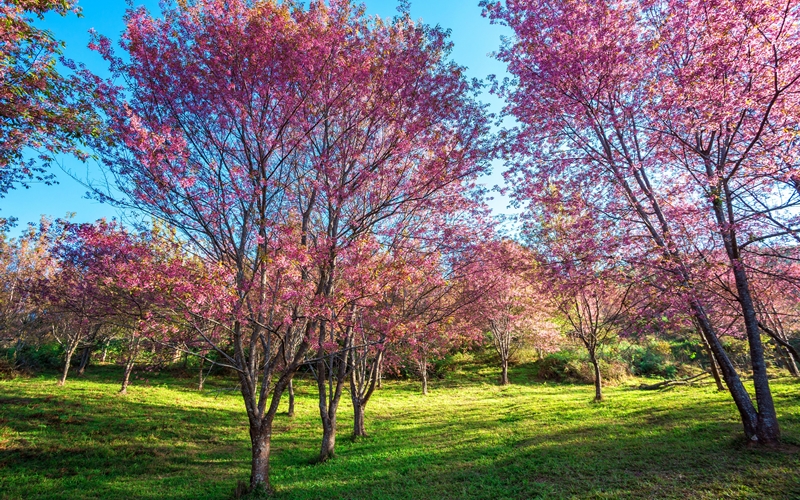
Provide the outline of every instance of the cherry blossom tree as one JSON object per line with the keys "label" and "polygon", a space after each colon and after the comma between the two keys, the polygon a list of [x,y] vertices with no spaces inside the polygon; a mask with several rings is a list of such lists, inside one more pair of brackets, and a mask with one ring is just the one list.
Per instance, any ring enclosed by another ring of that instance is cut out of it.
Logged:
{"label": "cherry blossom tree", "polygon": [[[642,249],[638,261],[660,271],[659,285],[683,300],[713,352],[742,419],[747,438],[767,445],[779,441],[780,433],[768,382],[746,265],[746,248],[757,243],[796,237],[796,224],[792,209],[798,200],[794,184],[791,130],[796,129],[796,62],[797,8],[769,1],[676,2],[584,1],[556,4],[541,2],[482,2],[489,16],[512,27],[516,36],[498,53],[516,79],[497,89],[509,99],[508,111],[521,123],[508,150],[519,166],[513,173],[517,199],[541,202],[560,200],[592,206],[592,215],[627,226],[626,240]],[[723,248],[736,282],[738,304],[745,320],[757,405],[753,403],[718,338],[702,290],[704,253]]]}
{"label": "cherry blossom tree", "polygon": [[45,315],[45,309],[38,300],[33,284],[39,279],[50,275],[53,270],[53,263],[49,253],[50,239],[56,229],[50,219],[43,218],[37,226],[29,225],[21,236],[14,238],[9,238],[7,233],[0,233],[0,341],[15,343],[13,358],[17,361],[17,355],[27,341],[45,338],[49,329]]}
{"label": "cherry blossom tree", "polygon": [[546,276],[537,270],[537,263],[533,254],[518,243],[507,240],[500,240],[484,247],[488,255],[477,279],[482,285],[483,295],[474,309],[474,320],[489,332],[492,344],[500,359],[501,368],[500,385],[509,385],[508,372],[509,361],[516,351],[524,345],[535,348],[540,353],[554,351],[560,342],[559,327],[551,320],[556,312],[551,303],[549,290],[542,293],[541,281]]}
{"label": "cherry blossom tree", "polygon": [[142,8],[129,11],[122,45],[130,59],[116,58],[109,41],[99,36],[94,45],[107,58],[120,86],[85,75],[96,90],[115,141],[96,143],[114,187],[95,185],[97,195],[165,221],[216,275],[207,280],[188,280],[186,287],[219,287],[230,299],[197,307],[177,291],[170,293],[175,312],[194,325],[191,330],[237,372],[249,421],[252,453],[251,489],[269,488],[269,460],[273,423],[281,398],[301,363],[313,364],[318,382],[323,435],[320,459],[325,461],[334,450],[337,389],[356,331],[355,316],[365,303],[357,288],[346,285],[347,273],[358,272],[368,289],[370,273],[361,268],[361,249],[386,244],[421,220],[458,206],[468,198],[472,180],[485,170],[486,116],[473,97],[476,87],[464,80],[462,69],[447,60],[446,32],[412,22],[406,11],[392,21],[370,18],[348,1],[312,2],[307,6],[285,3],[206,0],[165,9],[159,20]]}
{"label": "cherry blossom tree", "polygon": [[[86,93],[80,78],[73,76],[64,76],[58,73],[56,62],[64,43],[56,41],[48,31],[35,27],[33,17],[43,18],[46,13],[57,13],[63,16],[80,12],[73,0],[3,0],[0,4],[0,15],[3,19],[3,29],[0,33],[0,198],[16,185],[26,186],[32,180],[53,182],[53,176],[46,171],[58,153],[71,153],[83,158],[87,156],[78,148],[85,135],[98,134],[96,118],[92,112],[90,93]],[[64,60],[67,66],[75,69],[74,63]]]}

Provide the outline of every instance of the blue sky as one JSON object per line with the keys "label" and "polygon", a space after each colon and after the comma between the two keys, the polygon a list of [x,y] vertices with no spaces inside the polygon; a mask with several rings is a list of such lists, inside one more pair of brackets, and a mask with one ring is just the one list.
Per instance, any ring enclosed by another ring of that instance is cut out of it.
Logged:
{"label": "blue sky", "polygon": [[[484,79],[491,74],[504,75],[504,66],[488,55],[499,48],[501,35],[508,34],[507,29],[490,23],[483,17],[477,0],[411,0],[411,16],[433,25],[438,25],[451,30],[451,39],[454,45],[452,57],[458,64],[468,67],[468,76]],[[102,217],[112,218],[117,214],[112,207],[85,198],[86,188],[62,172],[55,169],[59,184],[54,186],[32,185],[29,189],[19,188],[10,192],[5,198],[0,198],[0,217],[18,217],[21,228],[25,223],[37,221],[41,215],[63,217],[69,212],[75,212],[74,220],[79,222],[92,221]],[[99,56],[86,48],[89,41],[88,31],[92,28],[116,41],[124,28],[122,18],[126,8],[126,0],[78,0],[83,15],[80,19],[74,15],[64,17],[50,15],[39,25],[52,31],[55,37],[66,42],[65,55],[75,61],[82,62],[96,74],[107,75],[106,66]],[[368,13],[386,17],[396,14],[397,0],[364,0]],[[81,177],[96,175],[94,167],[70,158],[64,158],[63,167]],[[135,0],[135,5],[144,5],[154,13],[159,13],[158,0]],[[492,176],[484,180],[488,186],[502,183],[499,162]],[[497,99],[487,94],[483,99],[490,104],[493,112],[499,113],[501,104]],[[506,201],[498,199],[491,204],[496,213],[504,213]]]}

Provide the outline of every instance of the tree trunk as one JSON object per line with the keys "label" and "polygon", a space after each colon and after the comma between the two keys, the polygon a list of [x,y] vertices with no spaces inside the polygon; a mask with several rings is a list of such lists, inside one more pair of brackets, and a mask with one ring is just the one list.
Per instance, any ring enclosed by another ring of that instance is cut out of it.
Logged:
{"label": "tree trunk", "polygon": [[780,358],[781,362],[785,365],[787,369],[793,377],[799,377],[800,375],[791,352],[784,348],[779,344],[776,343],[775,348],[776,352]]}
{"label": "tree trunk", "polygon": [[369,354],[369,349],[366,347],[359,357],[355,352],[352,357],[352,367],[349,374],[350,382],[350,391],[354,414],[353,438],[364,437],[367,435],[365,429],[365,408],[376,387],[384,354],[383,349],[377,352],[371,362],[367,361]]}
{"label": "tree trunk", "polygon": [[[318,352],[318,360],[316,364],[316,374],[319,398],[319,407],[323,430],[323,436],[320,451],[319,462],[323,463],[334,456],[337,412],[345,382],[349,374],[350,357],[354,330],[352,324],[346,326],[344,338],[342,340],[342,350],[337,352],[325,353],[321,346]],[[326,338],[325,322],[320,327],[320,346]],[[351,309],[351,322],[355,314],[354,309]]]}
{"label": "tree trunk", "polygon": [[251,466],[250,492],[261,488],[270,493],[269,472],[269,461],[271,445],[272,423],[269,421],[262,421],[260,425],[256,427],[251,423],[250,429],[252,461]]}
{"label": "tree trunk", "polygon": [[16,362],[18,358],[18,354],[21,350],[23,346],[23,343],[21,335],[17,340],[15,346],[12,356],[12,363],[16,364]]}
{"label": "tree trunk", "polygon": [[740,303],[742,309],[750,350],[750,354],[754,385],[758,410],[757,429],[757,439],[762,444],[777,444],[780,440],[780,431],[773,399],[771,394],[761,338],[755,307],[750,292],[746,271],[739,260],[732,263],[733,271]]}
{"label": "tree trunk", "polygon": [[599,362],[594,354],[591,354],[590,359],[593,366],[594,372],[594,376],[595,396],[594,400],[598,402],[603,400],[602,389],[602,382],[600,369]]}
{"label": "tree trunk", "polygon": [[139,342],[140,339],[137,336],[131,343],[130,352],[128,357],[126,361],[122,384],[121,388],[119,393],[123,395],[127,394],[127,388],[129,384],[130,376],[132,372],[138,352]]}
{"label": "tree trunk", "polygon": [[354,410],[354,424],[353,437],[366,437],[367,435],[365,429],[365,405],[360,402],[356,403],[354,402],[353,408]]}
{"label": "tree trunk", "polygon": [[[262,489],[267,493],[271,493],[269,477],[269,462],[274,418],[278,411],[282,396],[303,359],[308,349],[308,343],[302,342],[293,359],[284,370],[272,387],[270,401],[267,408],[265,398],[269,397],[265,386],[261,387],[262,392],[259,394],[252,382],[256,380],[257,372],[239,372],[240,389],[248,415],[252,459],[251,466],[250,491]],[[260,375],[271,375],[271,370]],[[241,326],[237,324],[234,329],[238,330]]]}
{"label": "tree trunk", "polygon": [[91,355],[91,346],[85,346],[82,352],[81,359],[78,371],[78,375],[80,376],[84,374],[85,370],[88,365],[90,361]]}
{"label": "tree trunk", "polygon": [[205,361],[206,360],[201,358],[199,366],[199,376],[198,387],[198,391],[202,391],[204,386],[203,367]]}
{"label": "tree trunk", "polygon": [[288,388],[288,410],[287,415],[290,417],[294,417],[295,413],[295,397],[293,385],[293,379],[289,381]]}
{"label": "tree trunk", "polygon": [[725,388],[721,380],[717,360],[712,351],[709,342],[700,330],[700,336],[703,342],[705,350],[710,362],[710,368],[711,372],[716,384],[718,391],[725,391]]}
{"label": "tree trunk", "polygon": [[500,381],[500,385],[504,386],[509,384],[508,373],[508,359],[503,359],[502,362],[502,368]]}
{"label": "tree trunk", "polygon": [[422,373],[422,394],[424,395],[428,395],[428,381],[427,370],[423,370]]}
{"label": "tree trunk", "polygon": [[132,359],[126,362],[124,371],[122,384],[119,393],[123,395],[127,394],[127,387],[129,386],[130,376],[132,372],[134,364]]}
{"label": "tree trunk", "polygon": [[782,349],[785,355],[787,362],[788,368],[790,372],[793,377],[800,377],[800,370],[798,370],[797,362],[798,360],[794,357],[792,352],[784,349]]}
{"label": "tree trunk", "polygon": [[711,372],[716,384],[717,390],[721,392],[725,391],[725,387],[723,384],[720,376],[718,364],[712,352],[710,350],[708,351],[710,362],[710,366]]}
{"label": "tree trunk", "polygon": [[757,423],[757,413],[750,397],[743,385],[734,366],[716,335],[703,307],[698,301],[693,299],[690,304],[699,327],[717,361],[724,380],[740,414],[745,434],[748,440],[754,441],[758,439],[756,435]]}
{"label": "tree trunk", "polygon": [[[321,355],[317,365],[316,374],[319,398],[319,409],[323,431],[322,441],[318,460],[320,464],[334,457],[336,426],[336,416],[341,395],[345,369],[340,366],[336,374],[328,372],[325,361]],[[335,363],[336,354],[330,356],[332,367]]]}
{"label": "tree trunk", "polygon": [[108,348],[110,343],[109,339],[103,343],[103,348],[101,358],[101,363],[105,363],[107,358]]}
{"label": "tree trunk", "polygon": [[59,386],[64,386],[67,378],[71,362],[72,357],[77,347],[77,341],[73,344],[68,346],[65,352],[65,362],[61,377],[58,383]]}
{"label": "tree trunk", "polygon": [[737,240],[736,227],[737,225],[732,213],[729,179],[720,176],[707,158],[706,165],[709,181],[717,183],[712,192],[716,195],[712,199],[713,209],[734,278],[738,300],[741,310],[749,345],[750,361],[757,408],[755,412],[755,433],[749,437],[751,441],[766,445],[777,444],[780,440],[780,430],[770,388],[755,305],[749,287],[748,277]]}
{"label": "tree trunk", "polygon": [[779,328],[774,329],[769,327],[760,321],[758,325],[760,329],[769,335],[776,344],[776,347],[780,353],[785,352],[788,367],[793,376],[800,376],[800,372],[798,372],[797,363],[800,359],[800,356],[797,351],[788,341],[781,325],[779,324]]}
{"label": "tree trunk", "polygon": [[335,456],[336,426],[336,415],[334,414],[331,418],[323,419],[323,434],[320,451],[319,462],[322,463],[327,461]]}

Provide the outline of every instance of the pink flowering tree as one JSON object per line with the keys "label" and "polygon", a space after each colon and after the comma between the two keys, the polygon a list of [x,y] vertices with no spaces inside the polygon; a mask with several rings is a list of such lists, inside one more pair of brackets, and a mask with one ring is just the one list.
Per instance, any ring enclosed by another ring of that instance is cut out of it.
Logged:
{"label": "pink flowering tree", "polygon": [[509,361],[517,350],[523,346],[531,347],[541,353],[555,350],[561,341],[558,326],[551,320],[555,312],[547,294],[540,293],[545,288],[541,286],[542,273],[537,272],[537,264],[534,254],[520,244],[510,240],[495,240],[481,247],[482,261],[473,279],[480,284],[480,294],[477,301],[464,310],[471,316],[470,321],[489,334],[491,343],[498,355],[501,369],[500,385],[509,385],[508,372]]}
{"label": "pink flowering tree", "polygon": [[[77,147],[87,136],[98,133],[97,122],[90,105],[93,96],[86,92],[80,79],[73,76],[63,76],[57,72],[57,60],[64,43],[54,40],[49,32],[34,26],[34,17],[42,19],[46,13],[57,13],[63,16],[80,11],[72,0],[3,0],[0,4],[0,16],[3,20],[3,28],[0,32],[0,198],[17,184],[26,186],[31,180],[53,182],[53,176],[46,171],[58,153],[73,153],[84,159],[86,155]],[[70,61],[64,61],[68,67],[75,67]]]}
{"label": "pink flowering tree", "polygon": [[[334,450],[337,389],[355,336],[358,311],[371,303],[368,249],[414,232],[414,224],[459,206],[468,196],[472,180],[484,170],[486,117],[472,97],[475,89],[462,77],[462,69],[447,61],[446,33],[412,22],[406,13],[390,21],[371,18],[348,1],[312,2],[306,7],[285,4],[208,0],[167,8],[159,20],[140,8],[129,12],[122,45],[129,59],[116,58],[108,40],[98,36],[94,46],[107,58],[120,86],[85,75],[105,101],[101,105],[116,141],[97,144],[114,187],[96,186],[97,195],[153,216],[179,231],[187,246],[212,272],[202,286],[190,279],[187,285],[223,289],[227,299],[198,306],[176,291],[170,295],[178,313],[194,325],[191,331],[237,372],[248,417],[252,451],[251,488],[269,488],[269,460],[273,422],[282,396],[301,363],[313,365],[318,382],[323,436],[320,459],[325,461]],[[358,275],[366,293],[346,280]]]}
{"label": "pink flowering tree", "polygon": [[[519,166],[510,175],[516,179],[516,197],[536,202],[548,199],[588,205],[593,216],[627,226],[626,240],[642,249],[637,263],[659,271],[658,285],[681,298],[714,355],[741,417],[747,439],[766,444],[777,443],[780,434],[767,376],[747,269],[747,251],[767,242],[778,244],[796,237],[797,190],[794,183],[793,136],[797,122],[796,63],[797,9],[772,1],[718,2],[671,1],[659,2],[611,1],[559,4],[543,2],[484,2],[488,16],[510,26],[516,34],[498,53],[516,79],[510,84],[497,87],[508,99],[508,111],[521,123],[508,150]],[[737,297],[748,339],[755,392],[755,405],[720,342],[702,289],[704,252],[723,249],[735,279]]]}

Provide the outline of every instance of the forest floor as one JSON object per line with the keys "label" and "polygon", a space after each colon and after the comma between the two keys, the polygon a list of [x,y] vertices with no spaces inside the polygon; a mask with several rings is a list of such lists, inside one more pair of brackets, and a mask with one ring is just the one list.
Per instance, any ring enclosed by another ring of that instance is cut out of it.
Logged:
{"label": "forest floor", "polygon": [[[342,395],[336,458],[324,464],[313,464],[321,435],[315,388],[308,380],[297,381],[297,416],[279,415],[274,432],[271,479],[278,498],[294,499],[577,498],[800,498],[800,381],[779,377],[772,385],[785,443],[779,448],[770,450],[747,447],[730,396],[709,385],[675,388],[664,392],[637,390],[640,378],[607,390],[604,403],[592,403],[593,387],[533,382],[529,367],[518,366],[510,374],[514,386],[496,386],[498,370],[472,367],[433,382],[430,396],[421,395],[418,384],[408,381],[386,381],[367,406],[366,423],[369,437],[351,441],[352,414],[348,394]],[[192,380],[165,374],[139,374],[125,396],[117,396],[121,370],[112,366],[91,366],[84,377],[70,377],[65,387],[56,387],[56,374],[0,381],[0,499],[231,499],[236,483],[249,477],[249,441],[241,395],[231,390],[236,382],[212,377],[206,390],[198,393]]]}

